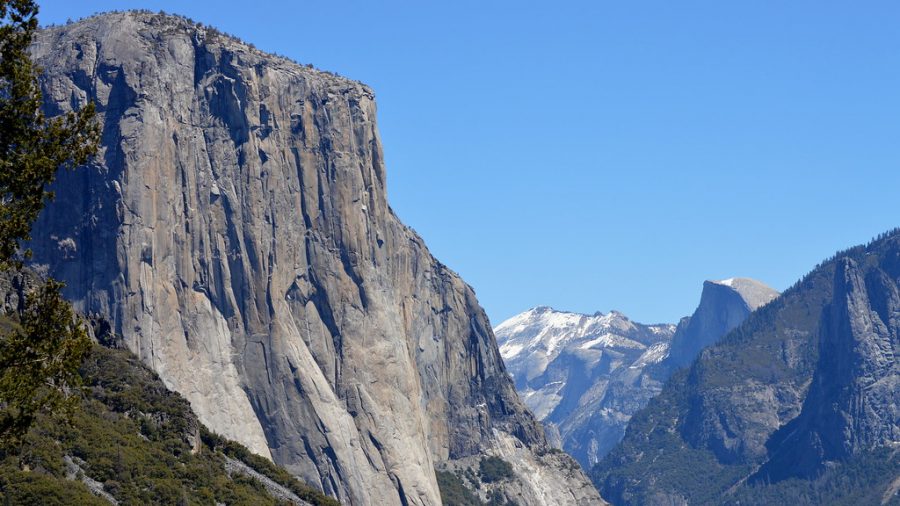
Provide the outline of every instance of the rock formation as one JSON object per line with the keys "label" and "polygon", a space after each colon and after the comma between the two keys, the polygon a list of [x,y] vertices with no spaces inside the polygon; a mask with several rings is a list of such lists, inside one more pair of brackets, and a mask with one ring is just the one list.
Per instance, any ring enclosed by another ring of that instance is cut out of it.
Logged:
{"label": "rock formation", "polygon": [[733,278],[725,280],[705,282],[698,307],[692,316],[683,318],[677,327],[670,324],[646,325],[633,322],[620,313],[585,315],[557,311],[544,307],[536,308],[511,318],[495,328],[501,353],[516,382],[516,387],[526,404],[547,427],[551,434],[558,433],[562,448],[573,456],[586,468],[592,467],[622,439],[631,416],[658,394],[671,374],[694,359],[703,348],[715,342],[746,319],[751,312],[776,297],[779,293],[760,282],[746,278]]}
{"label": "rock formation", "polygon": [[771,482],[793,477],[809,478],[817,476],[829,462],[845,460],[858,453],[879,447],[900,445],[900,363],[895,359],[900,350],[900,291],[897,282],[896,274],[878,270],[867,273],[850,257],[838,261],[835,271],[832,303],[824,310],[819,332],[819,358],[810,389],[799,416],[776,432],[768,444],[771,457],[754,479]]}
{"label": "rock formation", "polygon": [[592,471],[596,485],[617,504],[836,504],[894,504],[898,498],[900,467],[900,369],[897,362],[900,297],[900,230],[894,230],[869,244],[844,251],[821,264],[773,302],[760,309],[715,345],[707,348],[689,368],[675,374],[663,391],[633,418],[623,441]]}
{"label": "rock formation", "polygon": [[582,504],[601,501],[582,474],[537,456],[547,447],[542,430],[518,398],[502,362],[489,323],[470,286],[432,257],[420,238],[396,218],[386,200],[384,159],[376,125],[373,91],[361,84],[269,55],[211,29],[177,17],[138,12],[103,14],[71,25],[44,30],[36,39],[32,52],[45,73],[41,81],[48,113],[60,113],[95,100],[103,127],[103,150],[94,165],[61,176],[55,186],[57,197],[34,226],[34,261],[68,284],[65,293],[82,312],[104,314],[129,347],[172,388],[185,396],[206,426],[245,445],[348,504],[440,504],[434,469],[485,454],[508,455],[513,447],[518,458],[509,457],[524,488],[521,503]]}
{"label": "rock formation", "polygon": [[700,303],[691,317],[681,321],[672,340],[670,352],[665,364],[670,373],[691,363],[705,347],[715,343],[724,335],[742,323],[753,311],[769,302],[779,295],[777,291],[758,281],[747,278],[730,278],[725,280],[704,282]]}

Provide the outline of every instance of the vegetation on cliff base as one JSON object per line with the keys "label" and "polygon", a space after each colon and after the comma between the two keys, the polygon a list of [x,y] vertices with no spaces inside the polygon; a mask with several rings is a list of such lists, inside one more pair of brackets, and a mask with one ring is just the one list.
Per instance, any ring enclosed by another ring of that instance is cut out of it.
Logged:
{"label": "vegetation on cliff base", "polygon": [[[301,498],[314,505],[336,506],[338,502],[306,485],[265,459],[253,455],[242,446],[209,433],[197,420],[186,400],[167,389],[154,373],[127,351],[107,349],[96,345],[80,370],[88,396],[74,410],[67,423],[55,414],[40,414],[18,448],[0,450],[0,500],[10,504],[64,505],[69,504],[109,504],[93,494],[81,480],[82,476],[92,479],[121,504],[191,504],[268,505],[285,504],[270,495],[258,480],[226,471],[226,457],[240,460],[261,474],[291,490]],[[78,463],[80,468],[74,472],[67,459]]]}
{"label": "vegetation on cliff base", "polygon": [[465,486],[462,478],[451,472],[447,471],[437,471],[436,475],[442,501],[445,505],[452,506],[483,506],[481,500]]}
{"label": "vegetation on cliff base", "polygon": [[78,322],[70,304],[61,298],[61,283],[49,280],[27,296],[26,304],[17,324],[3,326],[7,329],[0,340],[0,436],[7,444],[16,442],[29,428],[38,414],[43,410],[64,408],[67,413],[79,399],[71,394],[73,388],[80,384],[78,368],[90,348],[90,341],[82,325]]}
{"label": "vegetation on cliff base", "polygon": [[[496,484],[513,478],[514,474],[511,465],[500,457],[492,456],[484,456],[479,461],[479,471],[477,475],[471,468],[466,468],[461,472],[437,471],[436,475],[442,501],[447,506],[517,506],[517,502],[509,498]],[[486,500],[482,500],[476,493],[476,490],[486,495]],[[465,485],[467,480],[471,486]]]}
{"label": "vegetation on cliff base", "polygon": [[479,476],[484,483],[492,483],[507,480],[513,477],[513,470],[511,465],[501,458],[494,456],[488,456],[482,458],[479,462]]}

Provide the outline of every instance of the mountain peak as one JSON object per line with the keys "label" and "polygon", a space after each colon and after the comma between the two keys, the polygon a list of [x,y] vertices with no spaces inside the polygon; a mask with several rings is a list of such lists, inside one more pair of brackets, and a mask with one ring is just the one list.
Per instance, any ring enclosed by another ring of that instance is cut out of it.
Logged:
{"label": "mountain peak", "polygon": [[769,302],[778,296],[779,292],[760,281],[751,278],[735,277],[719,280],[709,280],[704,283],[704,288],[708,285],[727,287],[740,296],[747,305],[749,310],[753,311]]}
{"label": "mountain peak", "polygon": [[778,296],[778,292],[762,282],[748,278],[734,277],[716,281],[709,280],[704,282],[700,302],[697,309],[691,317],[681,322],[672,340],[669,356],[665,364],[673,371],[690,363],[705,347],[715,343],[723,336],[743,322],[751,312],[768,303]]}

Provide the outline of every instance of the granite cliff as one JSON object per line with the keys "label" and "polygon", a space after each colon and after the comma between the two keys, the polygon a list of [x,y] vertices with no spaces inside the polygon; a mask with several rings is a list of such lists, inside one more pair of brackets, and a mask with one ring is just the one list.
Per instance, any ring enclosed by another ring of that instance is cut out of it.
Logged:
{"label": "granite cliff", "polygon": [[399,221],[387,203],[384,159],[376,125],[374,93],[365,85],[264,53],[219,32],[181,18],[140,12],[104,14],[38,34],[32,55],[45,72],[41,80],[47,111],[53,115],[95,100],[103,128],[102,152],[94,165],[60,176],[55,186],[57,197],[34,226],[34,264],[67,283],[66,294],[81,312],[105,316],[131,349],[172,389],[187,397],[203,424],[283,466],[302,479],[348,504],[440,504],[435,469],[466,467],[483,455],[495,455],[512,462],[515,478],[505,490],[519,504],[581,504],[602,502],[580,469],[548,449],[541,427],[520,401],[500,357],[490,326],[469,285],[431,256],[421,239]]}
{"label": "granite cliff", "polygon": [[704,282],[700,302],[694,313],[680,322],[673,337],[669,354],[662,366],[667,369],[666,377],[679,368],[689,365],[705,347],[716,343],[720,338],[739,325],[755,310],[771,301],[779,295],[777,291],[758,281],[747,278],[730,278],[725,280]]}
{"label": "granite cliff", "polygon": [[900,448],[900,367],[895,356],[900,350],[900,289],[895,255],[883,268],[862,266],[851,257],[840,258],[835,265],[832,302],[823,310],[818,333],[819,357],[809,390],[798,417],[780,428],[767,443],[769,459],[753,478],[757,481],[776,482],[789,478],[816,478],[829,463],[850,460],[856,455],[881,447]]}
{"label": "granite cliff", "polygon": [[[239,444],[211,434],[199,421],[184,398],[166,388],[159,378],[127,350],[121,349],[121,338],[112,332],[108,322],[99,317],[85,318],[79,315],[95,344],[79,369],[82,385],[80,400],[65,413],[40,412],[19,447],[6,445],[0,456],[0,496],[5,504],[73,505],[160,504],[244,504],[282,506],[339,506],[335,500],[304,484],[271,462],[250,452]],[[29,269],[0,271],[0,330],[15,329],[20,325],[28,295],[42,285],[42,278]]]}

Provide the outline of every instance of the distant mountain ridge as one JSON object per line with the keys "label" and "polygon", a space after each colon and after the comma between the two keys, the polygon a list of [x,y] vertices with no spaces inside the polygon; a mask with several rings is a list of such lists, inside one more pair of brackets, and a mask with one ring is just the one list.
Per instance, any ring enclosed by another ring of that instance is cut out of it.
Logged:
{"label": "distant mountain ridge", "polygon": [[621,313],[615,311],[590,315],[561,311],[544,306],[534,308],[504,321],[494,329],[500,350],[508,369],[515,379],[516,386],[526,403],[539,419],[558,419],[562,391],[568,383],[560,379],[559,360],[569,360],[568,355],[577,355],[589,370],[600,366],[600,359],[613,350],[620,354],[615,363],[660,360],[667,352],[667,344],[675,329],[674,325],[645,325],[634,322]]}
{"label": "distant mountain ridge", "polygon": [[900,364],[900,228],[883,235],[867,245],[843,251],[824,262],[718,342],[705,350],[689,367],[675,374],[659,395],[633,417],[624,440],[591,471],[602,494],[616,504],[900,504]]}
{"label": "distant mountain ridge", "polygon": [[747,278],[731,278],[726,280],[705,282],[699,306],[693,315],[682,319],[678,326],[671,324],[646,325],[632,321],[620,312],[582,314],[555,310],[546,306],[536,307],[504,321],[494,329],[503,358],[525,403],[546,426],[549,434],[558,436],[560,445],[586,467],[592,467],[621,439],[631,416],[661,390],[664,382],[672,373],[745,319],[752,311],[776,297],[778,292],[758,281]]}

